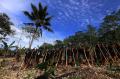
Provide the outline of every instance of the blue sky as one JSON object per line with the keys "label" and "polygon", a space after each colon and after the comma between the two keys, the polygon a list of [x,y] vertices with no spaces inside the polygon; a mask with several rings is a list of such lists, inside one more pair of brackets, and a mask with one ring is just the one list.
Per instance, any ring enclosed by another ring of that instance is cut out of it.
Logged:
{"label": "blue sky", "polygon": [[[101,22],[103,17],[111,12],[120,8],[120,0],[0,0],[0,12],[4,12],[8,14],[11,19],[11,20],[15,25],[10,27],[13,27],[11,28],[17,31],[15,36],[9,37],[11,42],[12,40],[18,41],[18,40],[22,35],[22,40],[20,41],[20,45],[28,47],[29,39],[27,39],[20,28],[22,23],[27,22],[29,22],[29,19],[25,16],[24,16],[23,12],[24,10],[31,11],[30,3],[38,4],[38,2],[42,2],[43,4],[48,6],[48,10],[49,14],[53,16],[53,18],[51,22],[54,33],[50,33],[45,31],[44,30],[43,37],[38,40],[34,42],[33,47],[40,45],[44,42],[52,43],[57,39],[63,40],[66,37],[73,34],[77,31],[82,30],[86,30],[86,26],[87,24],[91,24],[95,26],[96,27],[98,27]],[[17,42],[15,43],[18,44]]]}

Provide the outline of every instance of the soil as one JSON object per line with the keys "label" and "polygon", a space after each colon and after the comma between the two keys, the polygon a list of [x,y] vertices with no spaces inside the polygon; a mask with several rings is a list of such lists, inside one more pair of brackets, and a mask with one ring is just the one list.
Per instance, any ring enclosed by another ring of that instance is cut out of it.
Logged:
{"label": "soil", "polygon": [[[120,73],[119,69],[118,71],[111,70],[107,68],[109,67],[105,66],[98,67],[96,66],[92,66],[90,67],[86,65],[82,65],[78,67],[64,66],[58,66],[55,72],[55,79],[120,79]],[[20,67],[21,68],[22,61],[18,63],[16,62],[15,62],[14,58],[11,58],[7,59],[7,58],[3,61],[4,60],[0,59],[0,79],[32,79],[36,78],[37,75],[38,77],[38,70],[34,68],[26,69],[22,69],[21,71]]]}

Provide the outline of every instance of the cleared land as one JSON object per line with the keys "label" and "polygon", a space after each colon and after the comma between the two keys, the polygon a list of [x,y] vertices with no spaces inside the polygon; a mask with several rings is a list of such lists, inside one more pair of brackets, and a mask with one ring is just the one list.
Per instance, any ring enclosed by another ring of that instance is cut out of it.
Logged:
{"label": "cleared land", "polygon": [[[81,65],[80,67],[70,67],[72,66],[65,67],[59,66],[55,71],[55,79],[120,79],[120,71],[119,66],[120,68],[120,64],[118,61],[117,64],[115,62],[114,66],[112,66],[111,70],[108,66],[94,67],[96,66],[89,67],[85,65]],[[14,58],[6,58],[3,60],[4,59],[0,59],[0,79],[33,79],[37,76],[38,72],[38,70],[34,68],[26,69],[21,70],[20,68],[22,63],[22,61],[18,63],[15,62]]]}

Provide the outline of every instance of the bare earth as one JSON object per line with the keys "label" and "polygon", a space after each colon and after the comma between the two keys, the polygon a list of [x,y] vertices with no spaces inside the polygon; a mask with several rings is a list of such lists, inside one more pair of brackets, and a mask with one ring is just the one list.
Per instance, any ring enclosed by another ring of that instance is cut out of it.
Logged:
{"label": "bare earth", "polygon": [[[114,71],[108,70],[106,66],[100,67],[93,67],[95,66],[89,67],[85,65],[81,65],[80,67],[73,67],[69,66],[67,67],[63,66],[65,67],[59,67],[61,66],[58,67],[55,73],[56,77],[56,79],[120,79],[120,71]],[[34,68],[22,70],[21,71],[20,67],[22,63],[20,62],[21,63],[16,63],[14,60],[14,58],[8,58],[3,62],[2,58],[1,60],[0,58],[0,79],[34,79],[36,76],[38,71],[36,71],[38,70]]]}

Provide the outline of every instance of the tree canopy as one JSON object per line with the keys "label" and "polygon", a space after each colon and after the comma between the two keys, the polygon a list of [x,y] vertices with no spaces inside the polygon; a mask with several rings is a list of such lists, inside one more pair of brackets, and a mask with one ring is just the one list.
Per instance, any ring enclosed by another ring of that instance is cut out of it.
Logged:
{"label": "tree canopy", "polygon": [[12,31],[11,26],[12,25],[14,24],[10,21],[10,19],[7,14],[3,13],[0,13],[0,39],[3,39],[4,37],[13,33],[13,29]]}

